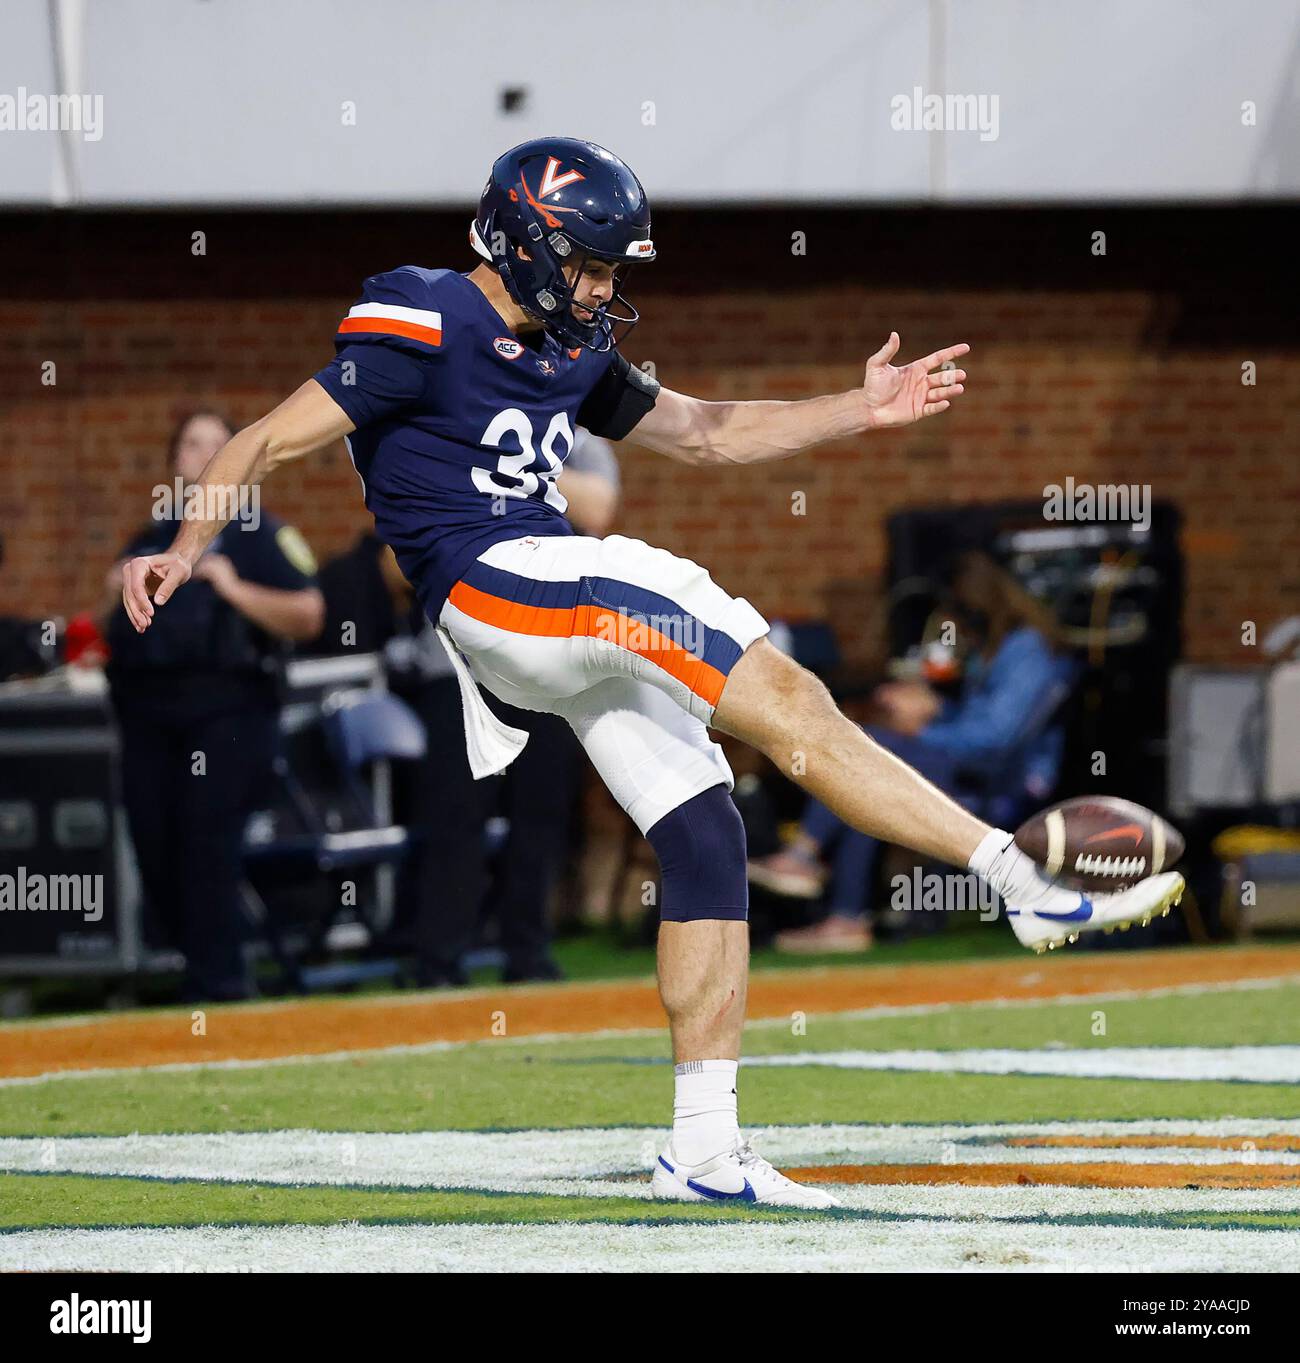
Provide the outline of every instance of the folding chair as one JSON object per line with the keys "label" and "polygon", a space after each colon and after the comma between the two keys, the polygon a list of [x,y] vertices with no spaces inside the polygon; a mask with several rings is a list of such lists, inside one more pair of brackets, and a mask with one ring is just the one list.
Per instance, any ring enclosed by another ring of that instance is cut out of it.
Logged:
{"label": "folding chair", "polygon": [[363,777],[371,764],[380,761],[421,759],[427,750],[423,724],[407,704],[391,694],[367,690],[331,693],[295,731],[298,738],[314,728],[323,740],[313,784],[308,786],[285,753],[276,757],[275,776],[296,829],[278,828],[270,836],[246,838],[244,857],[246,878],[259,911],[260,925],[289,989],[301,992],[398,974],[396,961],[366,961],[307,966],[291,947],[283,924],[268,896],[274,891],[325,879],[332,887],[325,912],[308,925],[308,953],[322,948],[343,907],[354,907],[370,938],[378,927],[368,915],[366,899],[358,893],[354,904],[344,904],[344,882],[361,872],[398,864],[408,853],[411,843],[410,830],[379,818],[372,790]]}

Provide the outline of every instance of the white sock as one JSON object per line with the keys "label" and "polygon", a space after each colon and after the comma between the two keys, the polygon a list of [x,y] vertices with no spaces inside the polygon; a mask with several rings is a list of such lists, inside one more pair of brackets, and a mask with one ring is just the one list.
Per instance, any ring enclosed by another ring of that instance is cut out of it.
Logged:
{"label": "white sock", "polygon": [[1063,892],[1032,859],[1015,845],[1013,835],[999,829],[993,829],[986,835],[970,858],[968,866],[998,892],[1009,907],[1030,911],[1045,905]]}
{"label": "white sock", "polygon": [[677,1159],[685,1166],[699,1165],[734,1147],[739,1137],[737,1113],[737,1078],[738,1064],[736,1060],[714,1059],[684,1062],[675,1066],[673,1134],[671,1144]]}

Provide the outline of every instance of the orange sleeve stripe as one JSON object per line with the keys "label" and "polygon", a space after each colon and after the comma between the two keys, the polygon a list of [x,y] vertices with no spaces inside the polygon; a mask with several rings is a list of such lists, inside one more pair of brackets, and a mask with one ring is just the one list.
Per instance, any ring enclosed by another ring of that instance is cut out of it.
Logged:
{"label": "orange sleeve stripe", "polygon": [[712,706],[718,704],[727,676],[647,623],[605,607],[582,605],[570,609],[533,606],[493,596],[462,581],[454,585],[448,598],[452,605],[472,618],[511,633],[553,638],[588,637],[608,640],[656,664]]}
{"label": "orange sleeve stripe", "polygon": [[344,318],[337,329],[340,334],[361,333],[378,333],[398,335],[436,346],[441,345],[442,331],[397,319],[373,317]]}

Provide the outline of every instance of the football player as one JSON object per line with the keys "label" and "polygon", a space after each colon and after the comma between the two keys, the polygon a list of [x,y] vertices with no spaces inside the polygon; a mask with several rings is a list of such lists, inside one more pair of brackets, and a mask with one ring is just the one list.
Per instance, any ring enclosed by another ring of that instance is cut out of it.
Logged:
{"label": "football player", "polygon": [[[835,1205],[828,1193],[789,1181],[753,1151],[738,1129],[736,1083],[748,968],[746,852],[728,764],[707,731],[711,726],[756,746],[785,771],[802,752],[800,784],[855,829],[979,873],[1003,896],[1019,939],[1035,946],[1157,913],[1182,891],[1179,875],[1155,876],[1124,892],[1091,898],[1055,885],[1002,831],[985,826],[841,715],[824,686],[765,639],[769,625],[748,601],[731,595],[695,563],[621,534],[597,538],[573,534],[556,480],[578,425],[614,441],[626,439],[688,465],[744,466],[789,457],[816,445],[940,416],[964,393],[963,343],[896,367],[897,333],[868,360],[861,388],[802,401],[705,401],[666,389],[622,356],[615,332],[638,321],[623,293],[627,271],[656,257],[643,185],[619,158],[589,141],[547,137],[520,144],[495,161],[469,235],[480,262],[468,272],[407,266],[372,277],[338,329],[336,359],[266,416],[235,436],[207,466],[204,483],[254,485],[279,466],[346,438],[372,515],[441,635],[464,688],[467,750],[476,776],[503,769],[526,737],[493,716],[478,688],[518,707],[564,716],[616,798],[655,848],[662,874],[657,972],[676,1059],[673,1133],[651,1179],[657,1197],[819,1207]],[[184,582],[220,524],[188,520],[168,552],[134,559],[125,570],[125,608],[140,631]]]}

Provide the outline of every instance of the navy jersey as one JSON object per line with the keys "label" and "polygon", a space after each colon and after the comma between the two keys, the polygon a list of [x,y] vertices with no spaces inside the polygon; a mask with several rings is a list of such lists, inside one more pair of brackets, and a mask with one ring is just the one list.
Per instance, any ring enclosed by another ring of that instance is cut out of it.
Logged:
{"label": "navy jersey", "polygon": [[[556,480],[579,423],[618,439],[651,404],[658,386],[616,353],[565,348],[543,331],[517,338],[477,285],[457,271],[407,266],[367,279],[362,297],[339,326],[335,361],[315,376],[357,428],[347,442],[379,534],[390,544],[430,618],[436,621],[448,592],[478,555],[494,542],[529,535],[572,534]],[[632,413],[610,384],[638,394],[640,406]]]}

